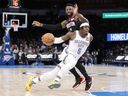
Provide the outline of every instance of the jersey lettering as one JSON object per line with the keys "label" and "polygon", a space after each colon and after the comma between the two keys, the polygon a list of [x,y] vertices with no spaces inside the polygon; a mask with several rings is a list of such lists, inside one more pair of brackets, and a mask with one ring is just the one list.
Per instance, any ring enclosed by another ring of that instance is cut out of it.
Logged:
{"label": "jersey lettering", "polygon": [[67,24],[66,27],[69,28],[73,26],[75,26],[75,22],[71,22]]}

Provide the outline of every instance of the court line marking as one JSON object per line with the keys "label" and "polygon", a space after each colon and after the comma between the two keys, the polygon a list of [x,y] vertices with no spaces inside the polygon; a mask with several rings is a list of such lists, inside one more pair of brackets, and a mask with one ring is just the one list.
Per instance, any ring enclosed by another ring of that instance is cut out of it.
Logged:
{"label": "court line marking", "polygon": [[80,94],[82,94],[90,96],[98,96],[93,94],[89,91],[87,92],[80,92]]}
{"label": "court line marking", "polygon": [[[109,92],[113,93],[115,92],[119,92],[122,91],[120,92],[124,91],[128,91],[128,90],[114,90],[112,91],[108,89],[107,91],[108,86],[106,87],[101,87],[101,90],[105,92]],[[119,87],[123,84],[119,84],[117,85],[110,85],[118,88],[121,88]]]}

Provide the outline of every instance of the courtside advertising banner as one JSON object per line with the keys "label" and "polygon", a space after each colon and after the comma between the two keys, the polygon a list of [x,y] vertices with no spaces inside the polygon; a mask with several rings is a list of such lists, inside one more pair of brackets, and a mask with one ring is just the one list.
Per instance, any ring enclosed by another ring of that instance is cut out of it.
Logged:
{"label": "courtside advertising banner", "polygon": [[128,41],[128,33],[110,33],[108,34],[107,35],[107,40],[108,42],[115,41]]}
{"label": "courtside advertising banner", "polygon": [[9,29],[6,29],[5,32],[5,36],[4,34],[3,41],[4,43],[1,55],[0,62],[1,65],[10,64],[8,65],[12,64],[10,65],[14,64],[14,60],[13,53],[10,46],[10,34]]}

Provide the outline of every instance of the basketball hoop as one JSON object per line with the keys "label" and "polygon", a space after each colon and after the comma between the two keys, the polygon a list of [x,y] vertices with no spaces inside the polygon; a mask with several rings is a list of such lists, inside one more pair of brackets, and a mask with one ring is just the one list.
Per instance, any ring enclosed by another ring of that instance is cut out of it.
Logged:
{"label": "basketball hoop", "polygon": [[[20,27],[21,28],[27,28],[28,22],[27,24],[28,20],[28,16],[27,13],[19,13],[15,12],[17,13],[11,12],[3,12],[2,15],[2,26],[6,28],[12,28],[15,30],[13,31],[18,31]],[[10,1],[12,0],[8,0]],[[16,27],[15,25],[16,23]]]}

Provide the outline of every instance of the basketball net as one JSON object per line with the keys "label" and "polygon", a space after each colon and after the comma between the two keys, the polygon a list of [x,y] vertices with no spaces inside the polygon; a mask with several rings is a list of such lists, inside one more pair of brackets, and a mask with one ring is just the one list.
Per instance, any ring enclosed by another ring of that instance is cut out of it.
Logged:
{"label": "basketball net", "polygon": [[14,32],[18,31],[18,24],[17,26],[14,22],[12,26],[14,30]]}
{"label": "basketball net", "polygon": [[18,26],[17,25],[13,25],[13,27],[14,31],[18,31]]}

